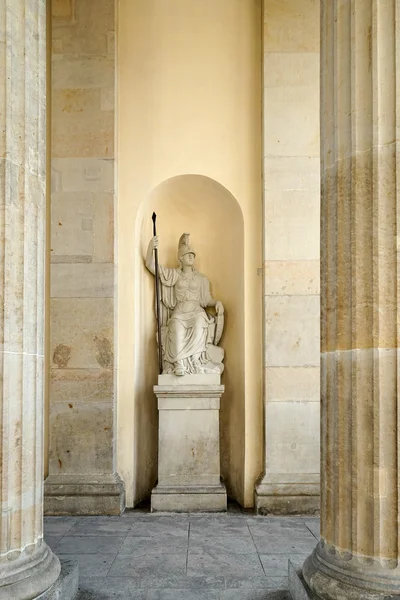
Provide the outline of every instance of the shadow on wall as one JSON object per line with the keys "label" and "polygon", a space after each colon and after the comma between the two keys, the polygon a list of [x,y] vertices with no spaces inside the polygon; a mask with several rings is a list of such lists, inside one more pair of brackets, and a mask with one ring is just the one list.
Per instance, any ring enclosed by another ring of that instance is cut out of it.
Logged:
{"label": "shadow on wall", "polygon": [[137,218],[135,236],[135,259],[137,263],[135,286],[135,375],[135,441],[134,445],[135,481],[135,505],[148,496],[155,483],[157,475],[157,438],[158,420],[156,400],[152,387],[157,381],[157,351],[155,339],[156,323],[154,308],[154,278],[144,267],[144,258],[152,232],[151,216],[154,210],[157,215],[157,233],[159,237],[159,263],[168,267],[178,267],[177,252],[178,239],[183,232],[191,233],[190,241],[196,252],[196,269],[209,278],[213,297],[222,301],[225,307],[225,330],[220,344],[226,351],[225,371],[221,379],[226,388],[221,407],[221,469],[230,495],[235,498],[241,498],[244,484],[244,250],[243,217],[238,203],[228,190],[210,178],[198,175],[182,175],[167,180],[157,186],[141,206]]}

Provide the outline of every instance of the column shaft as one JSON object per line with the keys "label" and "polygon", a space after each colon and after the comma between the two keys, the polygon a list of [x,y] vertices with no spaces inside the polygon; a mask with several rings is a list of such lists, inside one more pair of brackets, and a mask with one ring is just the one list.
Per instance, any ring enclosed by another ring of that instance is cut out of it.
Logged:
{"label": "column shaft", "polygon": [[321,277],[321,392],[322,413],[321,440],[322,447],[321,470],[321,541],[304,566],[304,576],[311,589],[323,598],[380,598],[383,594],[400,593],[398,474],[398,257],[397,252],[398,226],[397,147],[398,123],[396,111],[399,94],[396,88],[397,48],[399,15],[397,0],[322,0],[321,5]]}
{"label": "column shaft", "polygon": [[19,600],[33,598],[49,588],[60,574],[60,562],[43,541],[43,408],[44,348],[44,267],[46,128],[46,0],[0,0],[0,253],[0,332],[1,337],[0,434],[1,503],[0,538],[0,598]]}

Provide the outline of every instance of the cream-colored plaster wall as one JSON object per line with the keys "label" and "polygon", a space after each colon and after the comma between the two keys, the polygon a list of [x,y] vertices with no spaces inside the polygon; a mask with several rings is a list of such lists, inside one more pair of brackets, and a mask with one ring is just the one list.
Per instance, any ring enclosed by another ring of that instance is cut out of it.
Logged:
{"label": "cream-colored plaster wall", "polygon": [[[319,457],[319,0],[264,0],[264,229],[265,391],[265,476],[258,490],[260,509],[290,510],[294,507],[308,509],[318,505]],[[279,499],[283,496],[311,496],[300,505],[288,498]],[[262,500],[261,496],[277,496]]]}
{"label": "cream-colored plaster wall", "polygon": [[[256,0],[154,0],[120,0],[118,6],[118,350],[118,406],[117,467],[125,482],[128,507],[142,499],[155,482],[155,445],[138,446],[136,434],[140,415],[142,427],[154,433],[156,425],[151,384],[155,381],[156,361],[154,346],[147,348],[149,360],[154,362],[153,379],[144,373],[140,360],[140,353],[146,352],[139,334],[143,327],[142,318],[155,331],[152,307],[140,292],[143,278],[151,285],[142,262],[143,248],[151,231],[150,226],[142,233],[142,218],[149,220],[151,214],[142,213],[152,191],[165,181],[180,175],[202,175],[222,186],[236,199],[243,216],[243,256],[244,272],[243,322],[230,326],[243,328],[243,347],[237,350],[244,354],[243,399],[229,421],[239,443],[227,473],[232,493],[240,503],[249,506],[253,501],[253,485],[262,468],[262,278],[260,274],[262,262],[261,114],[261,3]],[[224,227],[223,240],[228,235],[230,214],[227,209],[223,223],[215,222],[208,248],[218,262],[219,242],[218,230]],[[201,233],[190,220],[193,213],[188,199],[186,216],[185,203],[181,204],[180,224],[187,223],[195,244]],[[160,232],[174,231],[174,204],[160,219]],[[225,273],[231,290],[235,270]],[[232,369],[233,357],[231,350],[231,364],[227,353],[226,370]],[[224,282],[215,282],[224,296]],[[167,246],[170,257],[173,242],[170,237]],[[149,466],[145,472],[140,467],[144,461]],[[210,254],[202,260],[211,264]]]}
{"label": "cream-colored plaster wall", "polygon": [[52,102],[51,113],[52,179],[51,202],[51,305],[50,374],[49,471],[53,484],[65,477],[72,481],[76,475],[86,474],[87,482],[99,475],[113,472],[113,432],[114,388],[113,365],[114,331],[114,136],[115,56],[114,52],[115,12],[114,0],[96,0],[95,5],[85,0],[52,0]]}

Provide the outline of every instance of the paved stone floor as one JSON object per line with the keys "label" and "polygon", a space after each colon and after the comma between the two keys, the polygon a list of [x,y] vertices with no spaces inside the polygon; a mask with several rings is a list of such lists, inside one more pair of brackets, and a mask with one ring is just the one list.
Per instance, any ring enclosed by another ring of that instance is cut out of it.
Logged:
{"label": "paved stone floor", "polygon": [[291,600],[287,588],[287,566],[289,557],[295,565],[300,565],[315,546],[319,531],[319,519],[315,517],[259,517],[237,509],[221,515],[203,514],[151,514],[145,511],[127,511],[122,517],[45,517],[45,539],[59,557],[78,560],[80,572],[79,600]]}

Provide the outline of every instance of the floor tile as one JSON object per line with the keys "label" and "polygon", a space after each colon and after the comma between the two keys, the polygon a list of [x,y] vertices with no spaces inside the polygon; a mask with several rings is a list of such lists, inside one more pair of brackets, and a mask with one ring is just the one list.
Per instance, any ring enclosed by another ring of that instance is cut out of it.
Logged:
{"label": "floor tile", "polygon": [[117,521],[113,520],[109,520],[83,521],[81,520],[75,523],[68,532],[68,536],[76,536],[89,535],[104,536],[108,535],[115,536],[126,536],[131,529],[132,523],[118,519]]}
{"label": "floor tile", "polygon": [[249,578],[256,577],[263,577],[264,573],[257,553],[246,554],[236,554],[232,552],[221,552],[217,550],[200,551],[193,554],[189,549],[187,572],[188,575],[202,575],[206,574],[211,575],[234,576],[240,576]]}
{"label": "floor tile", "polygon": [[57,552],[61,554],[112,554],[116,555],[124,541],[125,537],[103,536],[64,536],[57,546]]}
{"label": "floor tile", "polygon": [[218,536],[208,534],[210,533],[192,533],[191,531],[189,538],[189,550],[191,554],[211,551],[216,552],[230,552],[236,554],[246,554],[258,552],[251,536],[243,535],[242,536],[236,532],[234,534],[230,533],[223,533]]}
{"label": "floor tile", "polygon": [[247,590],[229,589],[220,593],[220,600],[292,600],[292,599],[288,591],[284,590],[273,590],[259,589]]}
{"label": "floor tile", "polygon": [[259,554],[284,554],[288,556],[292,554],[300,554],[307,555],[311,553],[315,546],[315,538],[310,532],[308,537],[302,536],[284,536],[272,534],[261,536],[255,536],[253,537],[255,545]]}
{"label": "floor tile", "polygon": [[46,517],[44,520],[44,535],[53,535],[55,536],[64,535],[72,528],[76,521],[75,518],[65,517]]}
{"label": "floor tile", "polygon": [[178,554],[159,553],[161,554],[150,554],[143,556],[138,556],[122,555],[118,554],[108,574],[109,576],[118,577],[135,577],[152,576],[165,578],[165,587],[168,587],[168,580],[170,576],[177,575],[184,576],[186,571],[186,556],[184,553]]}
{"label": "floor tile", "polygon": [[64,536],[60,535],[45,535],[44,538],[44,540],[50,548],[54,551],[56,547],[62,538]]}
{"label": "floor tile", "polygon": [[317,520],[313,520],[315,521],[309,520],[305,521],[305,524],[307,527],[315,537],[318,542],[320,538],[320,523],[319,519]]}
{"label": "floor tile", "polygon": [[190,534],[202,534],[212,536],[231,535],[235,535],[247,537],[250,537],[250,532],[245,519],[240,518],[214,517],[199,517],[190,519]]}
{"label": "floor tile", "polygon": [[271,591],[288,590],[288,579],[287,575],[284,577],[263,576],[251,577],[241,577],[236,575],[234,576],[230,576],[225,578],[226,589],[239,589],[244,591],[247,590],[262,590]]}
{"label": "floor tile", "polygon": [[[79,570],[79,578],[94,577],[102,577],[106,575],[115,558],[114,554],[110,555],[102,554],[74,554],[73,559],[78,562]],[[65,554],[57,553],[57,556],[61,559],[71,559],[71,554]]]}
{"label": "floor tile", "polygon": [[187,537],[188,533],[189,524],[187,519],[182,519],[174,517],[157,517],[154,519],[149,519],[148,517],[145,519],[137,519],[132,523],[130,531],[128,532],[128,536],[150,537],[169,536]]}
{"label": "floor tile", "polygon": [[133,557],[156,555],[162,556],[166,553],[177,554],[183,554],[186,556],[188,549],[188,537],[169,535],[164,535],[160,537],[143,537],[135,536],[127,537],[121,547],[118,555],[125,555],[127,554]]}
{"label": "floor tile", "polygon": [[77,600],[147,600],[147,590],[135,588],[131,586],[129,581],[123,578],[119,579],[115,579],[102,577],[96,578],[84,578],[80,577],[79,584],[79,591]]}
{"label": "floor tile", "polygon": [[160,590],[155,589],[148,591],[147,600],[220,600],[220,590],[215,590],[209,589],[205,590],[181,589],[168,589]]}
{"label": "floor tile", "polygon": [[301,566],[304,562],[308,555],[306,554],[294,554],[290,555],[282,554],[260,554],[260,559],[264,569],[266,576],[287,576],[288,572],[288,560],[290,559],[294,565]]}

